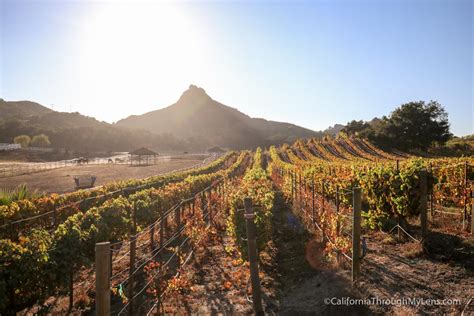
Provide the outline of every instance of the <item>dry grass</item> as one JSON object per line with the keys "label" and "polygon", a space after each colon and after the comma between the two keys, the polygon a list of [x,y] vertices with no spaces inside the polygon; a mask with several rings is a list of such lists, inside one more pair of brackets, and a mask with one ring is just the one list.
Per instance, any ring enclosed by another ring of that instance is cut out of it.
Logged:
{"label": "dry grass", "polygon": [[206,156],[194,157],[182,157],[182,159],[173,159],[166,161],[162,161],[155,165],[145,166],[136,166],[112,164],[75,166],[43,171],[31,174],[4,178],[0,178],[0,188],[6,188],[15,187],[21,184],[26,184],[29,190],[38,191],[38,193],[62,193],[74,191],[74,183],[73,176],[82,175],[94,175],[97,177],[96,186],[119,180],[135,179],[139,179],[164,173],[183,168],[190,167],[202,161]]}

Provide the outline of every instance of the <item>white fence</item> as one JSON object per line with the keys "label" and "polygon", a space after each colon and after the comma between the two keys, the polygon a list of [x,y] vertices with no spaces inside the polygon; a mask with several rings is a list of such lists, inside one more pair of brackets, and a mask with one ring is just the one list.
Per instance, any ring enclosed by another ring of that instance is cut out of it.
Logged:
{"label": "white fence", "polygon": [[19,144],[0,143],[0,151],[6,151],[20,149],[21,147],[21,145]]}
{"label": "white fence", "polygon": [[[76,159],[51,162],[37,163],[28,163],[4,164],[0,164],[0,178],[29,174],[38,172],[66,167],[93,165],[129,165],[130,161],[128,155],[121,155],[123,156],[118,156],[103,158],[91,158],[87,159],[87,162],[80,162]],[[150,161],[150,165],[158,164],[164,161],[168,161],[175,158],[172,156],[160,156],[155,159],[157,160]],[[212,154],[204,160],[212,161],[221,155]],[[188,156],[192,158],[192,155]]]}

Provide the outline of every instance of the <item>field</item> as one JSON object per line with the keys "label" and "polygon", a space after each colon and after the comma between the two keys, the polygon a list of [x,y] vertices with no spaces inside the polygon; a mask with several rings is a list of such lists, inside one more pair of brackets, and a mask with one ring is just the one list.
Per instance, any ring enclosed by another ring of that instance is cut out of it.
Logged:
{"label": "field", "polygon": [[5,177],[0,177],[0,187],[15,187],[21,184],[26,184],[32,190],[41,193],[62,193],[74,191],[74,181],[72,177],[82,175],[93,175],[97,177],[96,186],[98,186],[115,181],[131,179],[139,179],[170,172],[180,169],[192,167],[200,163],[209,156],[205,155],[184,155],[182,156],[175,156],[171,159],[165,160],[161,160],[155,165],[131,166],[127,164],[91,164],[63,167],[49,170],[45,170],[22,175]]}
{"label": "field", "polygon": [[[22,200],[13,200],[0,207],[0,224],[2,263],[0,290],[0,311],[27,313],[95,313],[97,308],[105,308],[113,314],[247,314],[260,309],[271,314],[360,314],[383,313],[399,315],[419,313],[450,313],[466,315],[473,312],[472,289],[474,262],[473,216],[470,199],[474,162],[472,158],[423,159],[399,153],[384,152],[364,140],[342,137],[323,141],[307,140],[264,150],[231,152],[205,165],[187,170],[141,180],[131,180],[109,183],[98,189]],[[364,304],[356,306],[331,305],[325,300],[332,297],[356,299],[375,298],[379,300],[400,299],[440,300],[437,304],[393,303]],[[254,240],[249,229],[257,233]],[[112,298],[109,305],[104,297]],[[260,272],[253,270],[259,264]]]}

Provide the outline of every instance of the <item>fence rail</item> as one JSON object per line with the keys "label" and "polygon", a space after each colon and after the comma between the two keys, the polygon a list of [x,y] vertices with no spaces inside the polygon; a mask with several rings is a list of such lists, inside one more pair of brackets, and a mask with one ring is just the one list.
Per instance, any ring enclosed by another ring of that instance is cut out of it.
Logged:
{"label": "fence rail", "polygon": [[[124,158],[116,158],[112,157],[110,158],[96,158],[90,159],[86,162],[81,162],[75,159],[50,162],[36,163],[27,163],[15,164],[15,163],[4,166],[0,165],[0,178],[12,177],[17,176],[30,174],[45,171],[68,167],[91,165],[130,165],[131,161],[128,157]],[[175,159],[173,156],[160,156],[155,159],[149,160],[146,165],[152,165]],[[213,154],[206,159],[217,155]],[[194,155],[188,155],[191,157]]]}

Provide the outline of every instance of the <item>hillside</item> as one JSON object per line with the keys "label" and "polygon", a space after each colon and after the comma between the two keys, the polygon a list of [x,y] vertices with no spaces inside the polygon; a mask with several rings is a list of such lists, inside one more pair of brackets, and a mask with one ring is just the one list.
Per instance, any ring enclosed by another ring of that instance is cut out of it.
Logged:
{"label": "hillside", "polygon": [[45,114],[53,112],[52,110],[37,103],[29,101],[6,101],[0,98],[0,122],[8,120],[13,118],[18,119],[26,119],[32,116]]}
{"label": "hillside", "polygon": [[133,129],[141,129],[156,133],[169,133],[179,138],[188,139],[203,146],[211,146],[215,145],[233,148],[248,148],[286,142],[291,142],[298,138],[318,136],[319,133],[287,123],[283,123],[252,118],[231,107],[222,104],[214,100],[201,88],[192,85],[182,95],[176,103],[165,108],[140,115],[134,115],[117,122],[117,126]]}
{"label": "hillside", "polygon": [[270,121],[259,118],[252,118],[235,109],[215,101],[201,88],[192,85],[182,95],[176,103],[165,108],[137,116],[133,115],[114,124],[99,121],[94,118],[75,113],[56,112],[37,103],[26,101],[8,101],[0,100],[0,142],[12,142],[14,137],[23,134],[31,136],[43,133],[49,136],[53,147],[66,148],[75,151],[87,152],[92,151],[129,151],[143,146],[161,150],[194,150],[198,151],[215,146],[226,148],[239,149],[293,142],[297,138],[317,137],[322,134],[292,124]]}
{"label": "hillside", "polygon": [[76,113],[66,113],[53,111],[37,103],[26,101],[8,101],[0,100],[0,142],[12,142],[14,137],[23,134],[31,136],[43,133],[48,135],[53,147],[64,148],[74,151],[86,152],[95,151],[128,151],[144,146],[164,150],[180,150],[188,148],[187,144],[169,135],[158,135],[143,131],[132,131]]}

